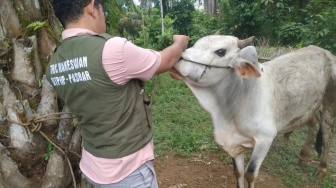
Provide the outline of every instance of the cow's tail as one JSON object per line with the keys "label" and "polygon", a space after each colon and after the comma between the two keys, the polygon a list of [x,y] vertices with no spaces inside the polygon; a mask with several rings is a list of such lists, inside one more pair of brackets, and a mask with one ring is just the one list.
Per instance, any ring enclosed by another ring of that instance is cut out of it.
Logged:
{"label": "cow's tail", "polygon": [[318,154],[319,158],[321,156],[323,147],[322,134],[322,129],[320,125],[319,130],[316,136],[315,149]]}

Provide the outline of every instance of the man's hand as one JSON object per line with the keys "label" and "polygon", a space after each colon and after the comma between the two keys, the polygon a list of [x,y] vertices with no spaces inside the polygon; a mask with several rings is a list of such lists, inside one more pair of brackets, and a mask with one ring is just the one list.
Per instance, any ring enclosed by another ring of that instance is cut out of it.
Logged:
{"label": "man's hand", "polygon": [[163,72],[169,71],[179,60],[184,50],[187,48],[189,40],[189,37],[184,35],[174,35],[173,38],[173,44],[164,49],[160,52],[161,58],[161,62],[159,67],[156,72],[156,74],[159,74]]}
{"label": "man's hand", "polygon": [[187,48],[188,44],[188,43],[190,39],[188,36],[184,35],[174,35],[173,38],[174,43],[176,43],[181,46],[183,47],[183,51]]}

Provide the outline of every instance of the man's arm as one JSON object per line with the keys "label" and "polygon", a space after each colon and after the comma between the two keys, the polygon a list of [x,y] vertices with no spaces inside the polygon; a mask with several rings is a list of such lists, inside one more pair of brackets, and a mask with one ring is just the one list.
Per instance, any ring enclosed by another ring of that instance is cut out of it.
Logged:
{"label": "man's arm", "polygon": [[159,67],[156,72],[156,74],[159,74],[167,71],[171,69],[180,58],[182,53],[187,47],[189,41],[189,37],[184,35],[174,35],[173,38],[173,44],[164,49],[160,52],[161,58],[161,62]]}

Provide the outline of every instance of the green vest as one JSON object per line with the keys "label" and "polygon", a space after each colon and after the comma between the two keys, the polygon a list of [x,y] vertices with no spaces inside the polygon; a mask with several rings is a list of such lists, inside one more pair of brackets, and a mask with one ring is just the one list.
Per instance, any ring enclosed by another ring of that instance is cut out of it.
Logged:
{"label": "green vest", "polygon": [[77,116],[81,129],[81,133],[85,150],[97,157],[108,158],[120,158],[131,154],[141,149],[152,139],[153,133],[149,101],[145,94],[143,87],[143,82],[135,79],[128,82],[124,85],[118,85],[111,80],[104,69],[102,63],[102,52],[105,42],[112,36],[105,34],[101,35],[86,35],[68,38],[62,41],[61,45],[57,49],[51,59],[46,71],[48,81],[52,84],[60,98],[62,98],[73,114]]}

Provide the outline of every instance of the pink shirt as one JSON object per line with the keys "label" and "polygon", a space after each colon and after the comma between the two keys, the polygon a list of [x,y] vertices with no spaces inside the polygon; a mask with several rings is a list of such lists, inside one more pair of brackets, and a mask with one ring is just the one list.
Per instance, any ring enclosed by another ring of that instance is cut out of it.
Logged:
{"label": "pink shirt", "polygon": [[[161,61],[161,57],[159,53],[152,50],[140,48],[123,38],[115,37],[108,40],[105,44],[102,55],[102,62],[105,70],[113,82],[122,85],[126,84],[130,79],[137,78],[145,81],[150,79],[155,73],[159,66]],[[82,157],[80,163],[81,171],[90,179],[99,184],[108,184],[120,181],[126,177],[148,160],[154,160],[154,153],[153,140],[151,140],[145,147],[130,155],[121,158],[113,159],[95,157],[83,148],[82,151]],[[63,31],[62,36],[63,39],[74,36],[86,34],[96,34],[88,29],[74,28]]]}

